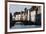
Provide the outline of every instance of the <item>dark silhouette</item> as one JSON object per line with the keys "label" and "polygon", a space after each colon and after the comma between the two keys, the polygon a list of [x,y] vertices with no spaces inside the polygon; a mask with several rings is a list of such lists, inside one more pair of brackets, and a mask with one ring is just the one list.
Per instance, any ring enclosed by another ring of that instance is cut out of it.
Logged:
{"label": "dark silhouette", "polygon": [[24,12],[28,12],[28,9],[27,8],[23,9],[26,11]]}
{"label": "dark silhouette", "polygon": [[10,13],[10,29],[13,25],[14,27],[15,22],[13,21],[12,20],[12,13]]}
{"label": "dark silhouette", "polygon": [[41,25],[41,14],[37,14],[39,15],[36,15],[36,21],[35,25]]}

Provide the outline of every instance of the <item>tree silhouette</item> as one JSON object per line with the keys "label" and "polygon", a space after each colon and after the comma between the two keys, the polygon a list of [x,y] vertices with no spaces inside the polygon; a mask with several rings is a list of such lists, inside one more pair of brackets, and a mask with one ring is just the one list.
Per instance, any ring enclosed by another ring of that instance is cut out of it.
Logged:
{"label": "tree silhouette", "polygon": [[27,8],[24,9],[26,13],[28,10]]}

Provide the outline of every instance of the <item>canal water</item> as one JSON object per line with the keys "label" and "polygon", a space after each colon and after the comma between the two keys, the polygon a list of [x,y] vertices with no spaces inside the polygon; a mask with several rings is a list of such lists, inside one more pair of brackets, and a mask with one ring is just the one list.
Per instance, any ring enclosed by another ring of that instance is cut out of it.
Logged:
{"label": "canal water", "polygon": [[40,28],[40,25],[24,25],[20,22],[17,22],[14,26],[13,25],[11,29],[19,29],[30,28]]}

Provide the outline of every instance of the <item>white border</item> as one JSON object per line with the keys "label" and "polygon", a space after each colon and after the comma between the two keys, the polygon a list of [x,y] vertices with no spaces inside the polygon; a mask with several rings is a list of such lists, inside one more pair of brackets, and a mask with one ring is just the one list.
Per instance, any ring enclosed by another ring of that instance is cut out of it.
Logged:
{"label": "white border", "polygon": [[[24,31],[32,31],[39,30],[43,30],[43,4],[35,4],[29,3],[31,4],[27,3],[20,3],[12,2],[8,2],[7,5],[7,17],[8,15],[7,20],[7,32],[13,32]],[[11,4],[15,4],[24,5],[28,5],[37,6],[41,6],[41,16],[42,14],[41,21],[41,25],[42,23],[41,28],[34,28],[22,29],[10,29],[10,18],[8,17],[10,17],[9,13],[10,15],[9,10],[9,5]]]}

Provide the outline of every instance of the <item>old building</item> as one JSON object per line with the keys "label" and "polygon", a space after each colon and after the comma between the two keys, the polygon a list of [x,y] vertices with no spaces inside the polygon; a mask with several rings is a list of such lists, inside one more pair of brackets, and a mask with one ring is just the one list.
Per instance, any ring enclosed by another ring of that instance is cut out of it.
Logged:
{"label": "old building", "polygon": [[24,10],[26,11],[16,12],[14,13],[14,17],[15,21],[29,21],[27,22],[29,23],[25,22],[27,24],[31,24],[32,23],[38,25],[36,24],[41,24],[41,19],[40,21],[41,18],[40,17],[41,15],[40,6],[31,6],[33,7],[29,9],[25,8]]}

